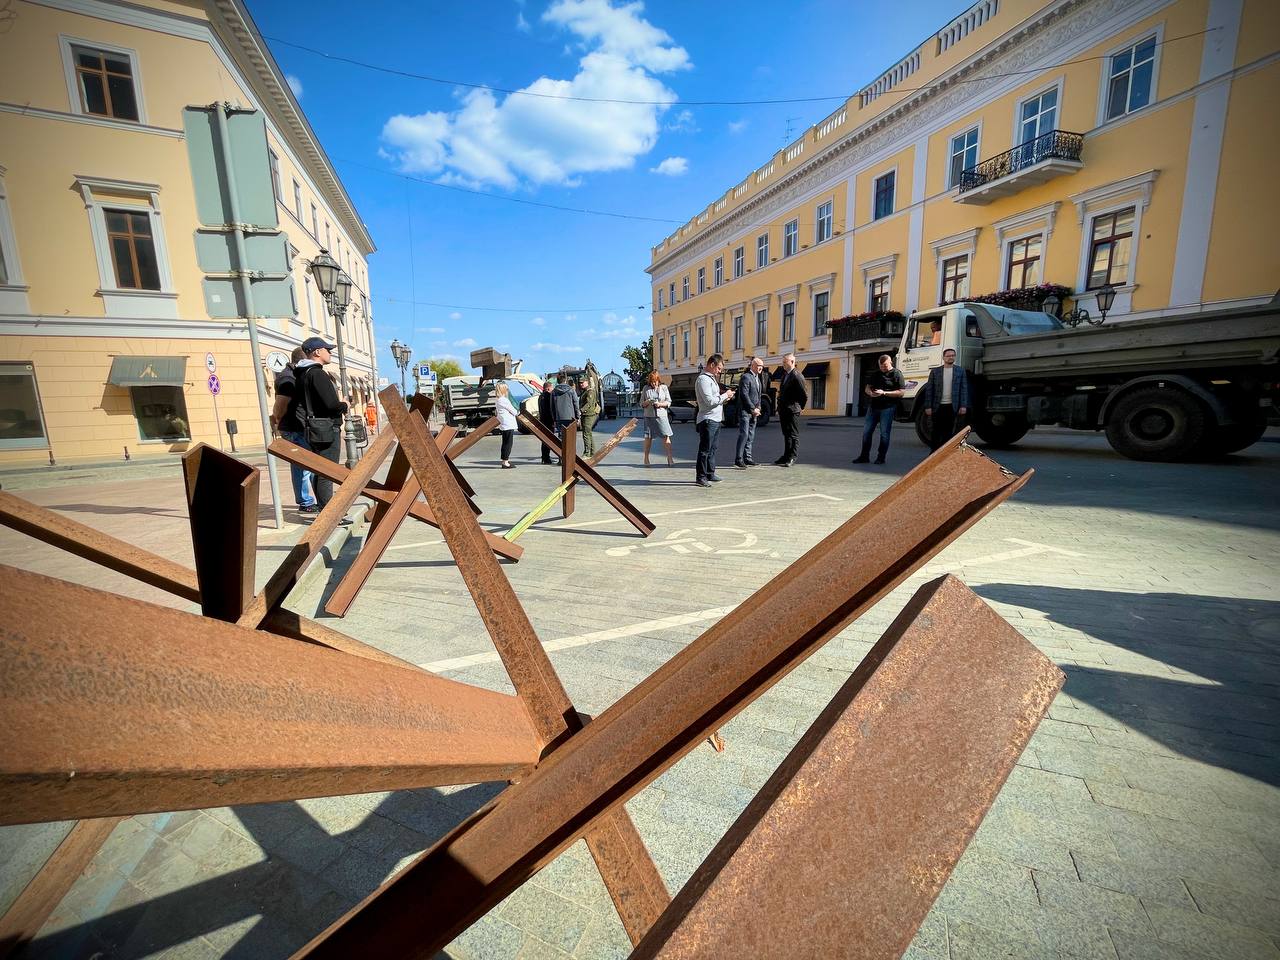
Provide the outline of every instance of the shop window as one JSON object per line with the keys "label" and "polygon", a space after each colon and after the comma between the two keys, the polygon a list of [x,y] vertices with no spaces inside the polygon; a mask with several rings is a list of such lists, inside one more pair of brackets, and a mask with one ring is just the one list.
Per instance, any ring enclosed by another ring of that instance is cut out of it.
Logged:
{"label": "shop window", "polygon": [[48,443],[34,371],[32,363],[0,363],[0,449],[22,449],[47,447]]}
{"label": "shop window", "polygon": [[827,376],[820,376],[813,378],[807,379],[808,389],[810,397],[809,402],[809,408],[812,410],[820,410],[825,409],[825,400]]}
{"label": "shop window", "polygon": [[144,441],[171,442],[190,440],[189,424],[182,386],[136,386],[130,388],[134,414],[137,421],[140,439]]}

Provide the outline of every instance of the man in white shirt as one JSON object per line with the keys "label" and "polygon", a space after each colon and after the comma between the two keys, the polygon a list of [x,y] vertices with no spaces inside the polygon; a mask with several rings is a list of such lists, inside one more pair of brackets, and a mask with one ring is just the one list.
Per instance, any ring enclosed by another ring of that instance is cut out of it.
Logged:
{"label": "man in white shirt", "polygon": [[713,354],[707,360],[695,383],[695,392],[697,404],[696,428],[698,433],[699,443],[696,465],[696,484],[705,488],[721,479],[716,474],[716,453],[718,436],[723,420],[723,404],[735,396],[734,390],[720,391],[719,376],[723,367],[723,357],[719,354]]}

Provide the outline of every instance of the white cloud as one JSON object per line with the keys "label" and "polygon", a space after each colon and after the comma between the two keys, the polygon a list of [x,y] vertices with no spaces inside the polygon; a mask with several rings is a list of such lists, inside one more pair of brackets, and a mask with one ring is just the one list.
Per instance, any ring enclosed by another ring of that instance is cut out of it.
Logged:
{"label": "white cloud", "polygon": [[455,321],[462,319],[462,314],[456,311],[449,314],[449,319]]}
{"label": "white cloud", "polygon": [[426,328],[426,332],[434,334],[441,334],[446,332],[444,327],[430,327]]}
{"label": "white cloud", "polygon": [[531,325],[539,327],[545,326],[546,322],[545,318],[539,316],[534,318],[530,321]]}
{"label": "white cloud", "polygon": [[300,101],[303,97],[303,85],[301,81],[296,75],[290,74],[286,74],[285,80],[296,98]]}
{"label": "white cloud", "polygon": [[525,17],[523,11],[518,11],[517,15],[516,28],[519,32],[527,33],[531,32],[531,26]]}
{"label": "white cloud", "polygon": [[478,346],[478,342],[472,338],[465,338],[454,341],[452,345],[457,348],[469,348]]}
{"label": "white cloud", "polygon": [[687,159],[683,157],[674,156],[663,159],[657,166],[650,169],[651,173],[669,176],[680,176],[687,172],[688,168],[688,163]]}
{"label": "white cloud", "polygon": [[433,349],[442,349],[448,346],[448,341],[433,341],[432,344]]}
{"label": "white cloud", "polygon": [[460,364],[462,363],[462,358],[457,355],[449,353],[437,353],[428,358],[430,362],[433,362],[443,360],[451,360]]}
{"label": "white cloud", "polygon": [[672,132],[695,133],[700,132],[693,113],[690,109],[683,109],[667,122],[665,129]]}
{"label": "white cloud", "polygon": [[737,120],[730,121],[727,126],[730,133],[735,134],[741,133],[749,125],[749,121],[746,118]]}
{"label": "white cloud", "polygon": [[531,349],[536,352],[559,353],[570,354],[583,353],[582,348],[575,346],[552,343],[539,341],[533,344]]}
{"label": "white cloud", "polygon": [[512,189],[522,182],[576,185],[581,174],[631,168],[636,158],[652,149],[659,135],[659,119],[677,96],[652,75],[690,67],[688,55],[670,36],[641,17],[643,5],[637,2],[614,6],[605,0],[554,0],[542,19],[572,33],[585,53],[578,62],[578,72],[569,80],[541,77],[523,89],[527,93],[606,100],[640,100],[654,103],[591,102],[518,95],[499,97],[485,88],[464,94],[459,110],[392,116],[382,129],[383,153],[404,172],[433,174],[442,182],[497,185]]}

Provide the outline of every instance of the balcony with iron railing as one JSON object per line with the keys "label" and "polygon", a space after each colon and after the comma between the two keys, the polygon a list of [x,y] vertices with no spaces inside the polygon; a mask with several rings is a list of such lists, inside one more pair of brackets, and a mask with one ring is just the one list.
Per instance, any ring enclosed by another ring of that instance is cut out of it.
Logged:
{"label": "balcony with iron railing", "polygon": [[1081,153],[1084,138],[1082,134],[1053,130],[960,172],[956,202],[972,204],[985,204],[1061,175],[1072,173],[1083,168]]}

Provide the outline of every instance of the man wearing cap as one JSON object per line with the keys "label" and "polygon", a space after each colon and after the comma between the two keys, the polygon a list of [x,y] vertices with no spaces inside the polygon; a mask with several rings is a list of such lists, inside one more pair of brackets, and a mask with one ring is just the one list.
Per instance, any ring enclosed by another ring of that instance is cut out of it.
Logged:
{"label": "man wearing cap", "polygon": [[[306,356],[300,345],[293,350],[290,361],[281,372],[276,374],[274,384],[275,400],[271,416],[271,424],[283,439],[304,449],[310,449],[302,432],[301,425],[291,413],[290,404],[296,393],[296,365]],[[315,514],[319,512],[314,495],[314,473],[295,464],[291,464],[291,478],[298,511],[302,514]]]}
{"label": "man wearing cap", "polygon": [[[301,343],[305,357],[295,365],[296,393],[290,400],[286,419],[294,420],[300,425],[310,450],[336,463],[340,461],[343,420],[348,405],[339,399],[334,384],[324,370],[324,366],[332,361],[331,351],[337,348],[320,337],[312,337]],[[329,479],[315,475],[314,484],[317,506],[322,510],[332,497],[333,485]]]}

